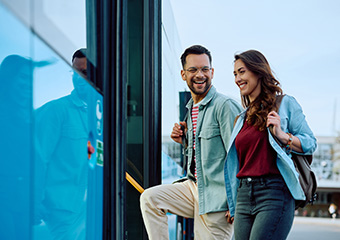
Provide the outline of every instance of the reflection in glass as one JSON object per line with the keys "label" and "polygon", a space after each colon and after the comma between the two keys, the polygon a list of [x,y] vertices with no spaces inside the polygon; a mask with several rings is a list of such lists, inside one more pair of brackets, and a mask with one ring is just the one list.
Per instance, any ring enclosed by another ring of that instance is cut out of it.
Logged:
{"label": "reflection in glass", "polygon": [[38,108],[35,112],[35,144],[36,148],[35,171],[36,209],[34,218],[35,224],[46,224],[47,227],[53,239],[86,239],[86,222],[88,174],[88,160],[90,156],[88,154],[88,146],[93,154],[94,148],[88,145],[89,130],[88,111],[88,93],[92,90],[90,86],[79,73],[86,73],[86,65],[85,48],[80,51],[76,51],[72,60],[72,64],[75,70],[72,77],[74,89],[69,95],[51,101]]}
{"label": "reflection in glass", "polygon": [[31,132],[32,118],[32,79],[34,68],[45,66],[50,63],[45,61],[35,62],[28,58],[23,57],[19,55],[8,55],[2,62],[0,66],[0,129],[1,135],[0,146],[4,150],[1,154],[0,183],[0,239],[22,239],[29,236],[30,209],[29,192],[31,174],[30,173],[30,165],[32,158]]}
{"label": "reflection in glass", "polygon": [[[32,22],[20,23],[21,10],[18,1],[4,1],[12,8],[5,8],[0,0],[0,20],[1,25],[0,38],[0,144],[2,151],[0,158],[0,239],[33,239],[37,240],[62,239],[96,239],[102,237],[102,215],[103,157],[103,101],[102,96],[87,83],[86,78],[87,63],[83,49],[76,54],[72,60],[73,70],[65,59],[71,57],[74,49],[68,41],[58,41],[58,37],[64,32],[70,31],[85,43],[85,39],[73,26],[85,30],[85,24],[67,24],[62,32],[52,27],[55,39],[52,43],[43,32],[44,28],[35,29]],[[79,5],[66,9],[73,17],[77,19]],[[52,16],[62,20],[65,10],[60,9]],[[34,6],[41,9],[46,1],[38,1]],[[52,59],[52,61],[35,61],[35,59]],[[51,29],[51,24],[43,23]],[[35,12],[38,17],[43,14]],[[36,18],[27,18],[31,21]]]}

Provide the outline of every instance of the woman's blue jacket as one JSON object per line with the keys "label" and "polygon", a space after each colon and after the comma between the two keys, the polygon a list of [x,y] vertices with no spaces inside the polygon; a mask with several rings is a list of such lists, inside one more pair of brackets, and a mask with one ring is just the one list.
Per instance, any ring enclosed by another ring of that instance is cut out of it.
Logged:
{"label": "woman's blue jacket", "polygon": [[[282,100],[280,108],[278,113],[281,120],[281,127],[284,132],[288,132],[299,138],[303,152],[298,154],[310,155],[315,151],[317,144],[313,133],[307,123],[301,107],[294,97],[285,95]],[[246,110],[239,114],[239,117],[235,125],[230,139],[227,156],[224,169],[227,198],[231,217],[233,217],[235,213],[237,191],[239,184],[239,180],[236,176],[239,171],[239,162],[235,145],[235,138],[243,126]],[[291,156],[287,154],[285,150],[283,150],[271,135],[269,129],[267,129],[270,144],[277,153],[277,166],[286,183],[286,184],[295,200],[305,200],[305,195],[299,183],[297,170],[296,172]]]}

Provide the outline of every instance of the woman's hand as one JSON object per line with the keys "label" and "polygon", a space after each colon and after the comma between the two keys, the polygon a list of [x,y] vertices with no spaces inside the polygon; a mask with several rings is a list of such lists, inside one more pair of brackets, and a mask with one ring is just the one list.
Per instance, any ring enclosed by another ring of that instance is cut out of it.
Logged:
{"label": "woman's hand", "polygon": [[291,137],[291,143],[290,141],[291,147],[290,145],[291,150],[293,150],[297,152],[303,152],[299,138],[284,132],[281,128],[281,123],[280,116],[274,111],[272,111],[268,114],[267,119],[267,125],[265,126],[269,127],[271,125],[273,126],[272,133],[282,144],[283,145],[287,145],[289,142]]}
{"label": "woman's hand", "polygon": [[266,126],[269,127],[271,124],[273,127],[273,129],[272,134],[273,134],[279,139],[282,144],[286,143],[287,139],[286,133],[282,131],[281,126],[281,122],[280,117],[277,112],[273,111],[272,111],[268,114],[267,118],[267,122]]}

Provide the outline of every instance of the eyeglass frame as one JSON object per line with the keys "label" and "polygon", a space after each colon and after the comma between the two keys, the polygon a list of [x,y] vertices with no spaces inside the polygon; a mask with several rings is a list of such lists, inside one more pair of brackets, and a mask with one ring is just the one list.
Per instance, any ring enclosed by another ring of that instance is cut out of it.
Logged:
{"label": "eyeglass frame", "polygon": [[75,68],[74,68],[71,70],[70,71],[72,75],[77,74],[82,77],[85,78],[87,78],[87,69],[80,70]]}
{"label": "eyeglass frame", "polygon": [[[212,67],[205,66],[200,68],[192,67],[191,67],[187,69],[183,69],[183,70],[188,72],[192,74],[195,74],[199,72],[197,71],[201,71],[203,74],[207,74],[208,72],[212,70]],[[194,72],[191,70],[195,70]]]}

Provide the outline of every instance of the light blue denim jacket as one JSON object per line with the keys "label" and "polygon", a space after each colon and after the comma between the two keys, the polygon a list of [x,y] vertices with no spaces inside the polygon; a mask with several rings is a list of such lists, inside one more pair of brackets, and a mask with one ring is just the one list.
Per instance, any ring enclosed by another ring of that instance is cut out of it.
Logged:
{"label": "light blue denim jacket", "polygon": [[[312,154],[315,150],[317,145],[316,143],[316,139],[308,125],[301,107],[295,99],[294,97],[285,95],[282,100],[280,108],[278,113],[281,120],[281,129],[285,132],[289,132],[291,133],[300,140],[303,152],[298,154]],[[235,139],[237,135],[242,128],[246,111],[245,109],[240,115],[234,127],[230,140],[230,144],[228,148],[228,154],[224,169],[227,198],[229,206],[230,216],[234,216],[236,204],[237,191],[239,184],[239,179],[235,178],[239,170],[239,162],[235,145]],[[279,145],[274,139],[270,133],[269,129],[267,129],[270,143],[273,148],[277,153],[277,166],[286,183],[286,184],[295,200],[304,200],[305,196],[298,180],[298,175],[291,158]]]}
{"label": "light blue denim jacket", "polygon": [[[224,211],[228,209],[225,190],[223,168],[227,153],[227,147],[229,143],[230,135],[232,131],[234,118],[241,112],[242,108],[236,101],[221,94],[217,93],[216,89],[212,86],[200,105],[196,129],[195,146],[195,150],[197,174],[197,181],[199,205],[199,215],[212,212]],[[190,171],[194,151],[193,148],[193,132],[191,114],[193,103],[191,98],[186,106],[189,112],[187,122],[188,129],[187,133],[188,145],[186,150],[186,154],[188,158],[187,179],[196,180]]]}

